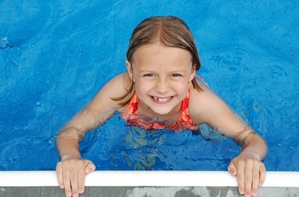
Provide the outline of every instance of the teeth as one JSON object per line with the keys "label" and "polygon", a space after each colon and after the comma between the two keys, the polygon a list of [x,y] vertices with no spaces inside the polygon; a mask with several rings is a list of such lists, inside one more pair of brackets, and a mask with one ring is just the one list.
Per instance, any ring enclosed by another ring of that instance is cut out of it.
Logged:
{"label": "teeth", "polygon": [[163,98],[153,97],[154,99],[160,102],[165,102],[170,99],[170,97],[166,98]]}

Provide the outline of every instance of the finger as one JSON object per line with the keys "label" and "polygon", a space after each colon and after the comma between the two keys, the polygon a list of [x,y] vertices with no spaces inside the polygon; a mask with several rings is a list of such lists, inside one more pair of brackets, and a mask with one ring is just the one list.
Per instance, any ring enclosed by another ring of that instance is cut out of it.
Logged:
{"label": "finger", "polygon": [[78,171],[78,191],[81,195],[84,191],[85,189],[85,175],[86,177],[84,169],[80,169],[82,170]]}
{"label": "finger", "polygon": [[88,164],[85,169],[85,174],[87,175],[94,171],[95,171],[96,167],[95,166],[92,162],[88,161]]}
{"label": "finger", "polygon": [[85,179],[86,175],[87,175],[94,171],[95,169],[95,165],[90,161],[86,161],[87,165],[85,166],[84,171],[80,170],[78,173],[78,190],[80,194],[84,193],[85,189]]}
{"label": "finger", "polygon": [[255,162],[251,160],[247,160],[244,174],[245,178],[244,176],[245,187],[244,194],[246,196],[251,196],[252,187],[253,179],[253,162]]}
{"label": "finger", "polygon": [[257,161],[256,160],[257,164],[254,165],[252,171],[252,184],[251,195],[256,196],[257,194],[258,189],[260,180],[260,165],[259,163],[261,162]]}
{"label": "finger", "polygon": [[72,193],[71,192],[70,177],[68,165],[70,164],[63,164],[62,162],[61,167],[62,165],[62,171],[63,183],[65,191],[65,195],[68,197],[71,197]]}
{"label": "finger", "polygon": [[264,184],[266,177],[266,169],[264,164],[262,163],[260,167],[260,169],[259,174],[260,172],[259,186],[262,186]]}
{"label": "finger", "polygon": [[61,167],[62,163],[60,161],[56,166],[56,170],[57,180],[60,188],[63,189],[64,187],[62,173],[62,165]]}
{"label": "finger", "polygon": [[70,177],[71,189],[72,195],[73,197],[77,197],[79,195],[78,190],[78,170],[75,166],[75,168],[72,168],[74,169],[70,171]]}
{"label": "finger", "polygon": [[245,167],[244,162],[240,161],[242,162],[239,161],[237,168],[237,175],[238,189],[240,194],[244,194],[245,185],[244,180],[244,173],[245,169],[244,169]]}
{"label": "finger", "polygon": [[229,173],[233,176],[236,176],[237,175],[237,171],[236,167],[234,163],[234,160],[232,160],[229,165],[228,168]]}

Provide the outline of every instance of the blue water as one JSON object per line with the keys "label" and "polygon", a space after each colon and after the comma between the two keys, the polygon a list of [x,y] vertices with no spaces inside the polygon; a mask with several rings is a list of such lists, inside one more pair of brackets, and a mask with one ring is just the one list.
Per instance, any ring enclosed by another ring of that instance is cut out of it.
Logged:
{"label": "blue water", "polygon": [[[0,170],[53,170],[59,160],[56,150],[55,143],[57,130],[79,110],[86,105],[96,93],[109,79],[125,70],[125,55],[132,30],[144,18],[154,15],[175,15],[185,20],[194,34],[202,62],[202,69],[198,72],[215,92],[219,95],[257,131],[268,142],[269,150],[265,163],[268,170],[278,170],[299,171],[299,150],[298,141],[299,131],[298,106],[299,48],[299,1],[266,0],[254,1],[224,0],[212,1],[208,0],[194,1],[159,0],[145,1],[93,1],[51,0],[47,1],[29,0],[25,1],[9,0],[1,0],[0,5],[0,129],[1,134],[0,145]],[[179,134],[168,131],[149,132],[139,129],[126,127],[117,114],[113,119],[109,120],[106,125],[89,133],[81,144],[83,157],[93,160],[99,170],[132,170],[225,170],[230,160],[238,154],[240,150],[232,141],[216,134],[205,126],[202,134],[185,131]]]}

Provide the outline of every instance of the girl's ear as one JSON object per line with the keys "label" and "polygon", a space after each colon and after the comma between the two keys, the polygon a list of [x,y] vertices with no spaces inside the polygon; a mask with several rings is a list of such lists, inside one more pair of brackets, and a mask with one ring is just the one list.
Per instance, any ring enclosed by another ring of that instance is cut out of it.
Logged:
{"label": "girl's ear", "polygon": [[129,76],[133,82],[133,70],[132,65],[127,59],[125,62],[128,74],[129,74]]}
{"label": "girl's ear", "polygon": [[192,72],[190,76],[189,82],[191,82],[195,76],[196,74],[196,69],[193,69],[196,67],[192,67]]}

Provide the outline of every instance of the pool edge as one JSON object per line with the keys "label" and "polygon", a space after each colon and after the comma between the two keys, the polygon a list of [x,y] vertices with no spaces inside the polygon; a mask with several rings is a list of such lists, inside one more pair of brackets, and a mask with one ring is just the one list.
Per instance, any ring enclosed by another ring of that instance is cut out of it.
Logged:
{"label": "pool edge", "polygon": [[[95,171],[86,177],[86,186],[96,186],[105,187],[114,186],[112,187],[127,186],[193,186],[216,187],[237,187],[237,182],[236,178],[231,176],[227,171]],[[56,171],[0,171],[0,187],[35,187],[58,186],[56,175]],[[294,187],[299,188],[299,172],[279,171],[269,171],[264,184],[263,187],[285,187],[289,188]]]}

